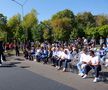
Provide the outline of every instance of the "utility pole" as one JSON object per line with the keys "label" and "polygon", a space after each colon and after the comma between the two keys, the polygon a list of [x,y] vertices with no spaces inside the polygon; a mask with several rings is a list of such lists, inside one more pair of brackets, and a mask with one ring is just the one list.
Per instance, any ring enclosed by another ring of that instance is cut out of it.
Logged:
{"label": "utility pole", "polygon": [[[25,2],[23,4],[15,0],[11,0],[20,6],[22,11],[22,13],[21,18],[23,22],[24,12],[24,6],[28,0],[25,0]],[[26,37],[28,32],[26,31],[28,30],[24,30],[25,37]],[[24,28],[23,27],[23,29],[24,29]]]}

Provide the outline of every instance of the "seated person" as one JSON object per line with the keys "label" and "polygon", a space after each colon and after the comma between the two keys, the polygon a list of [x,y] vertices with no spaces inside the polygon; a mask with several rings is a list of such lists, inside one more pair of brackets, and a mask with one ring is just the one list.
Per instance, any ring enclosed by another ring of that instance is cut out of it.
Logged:
{"label": "seated person", "polygon": [[35,48],[33,47],[32,46],[31,51],[30,60],[33,60],[35,56]]}
{"label": "seated person", "polygon": [[87,55],[87,50],[88,49],[84,48],[80,56],[80,60],[77,64],[77,67],[79,71],[79,75],[82,76],[83,76],[84,72],[84,68],[89,61],[89,57],[91,56]]}
{"label": "seated person", "polygon": [[67,68],[69,62],[70,63],[72,59],[72,53],[67,49],[65,49],[64,54],[65,52],[65,56],[64,61],[65,59],[63,66],[63,71],[65,72]]}
{"label": "seated person", "polygon": [[27,58],[28,60],[28,50],[29,49],[25,48],[23,53],[26,60]]}
{"label": "seated person", "polygon": [[52,49],[52,57],[51,58],[52,66],[56,66],[57,53],[57,49],[58,48],[54,47]]}
{"label": "seated person", "polygon": [[99,79],[99,71],[101,71],[101,67],[99,57],[94,54],[94,51],[90,51],[90,55],[91,57],[89,63],[85,66],[85,70],[83,78],[86,78],[89,71],[92,69],[95,71],[95,80],[94,78],[93,82],[97,82]]}
{"label": "seated person", "polygon": [[106,52],[104,48],[102,47],[104,46],[101,46],[99,52],[99,56],[102,64],[105,64],[105,60]]}
{"label": "seated person", "polygon": [[40,62],[41,56],[41,48],[39,47],[37,47],[35,51],[37,51],[35,53],[36,61],[39,62]]}

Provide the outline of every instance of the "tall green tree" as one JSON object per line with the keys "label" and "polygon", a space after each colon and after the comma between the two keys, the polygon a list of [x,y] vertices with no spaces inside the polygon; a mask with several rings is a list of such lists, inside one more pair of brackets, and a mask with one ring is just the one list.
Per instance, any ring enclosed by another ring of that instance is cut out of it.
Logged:
{"label": "tall green tree", "polygon": [[34,25],[32,29],[33,40],[36,41],[43,42],[44,41],[43,34],[43,28],[42,24],[37,24],[39,25]]}
{"label": "tall green tree", "polygon": [[78,32],[78,36],[83,37],[89,37],[87,35],[89,34],[85,34],[90,31],[86,31],[89,29],[87,28],[95,27],[96,26],[96,22],[94,17],[91,12],[85,12],[83,13],[78,13],[76,16],[77,28]]}
{"label": "tall green tree", "polygon": [[53,28],[53,32],[54,40],[68,41],[69,40],[72,29],[75,27],[75,22],[74,24],[75,20],[75,17],[72,11],[67,9],[64,10],[59,12],[52,16],[51,23]]}
{"label": "tall green tree", "polygon": [[52,29],[53,29],[51,25],[51,21],[50,20],[46,20],[40,23],[43,25],[43,36],[44,40],[46,40],[51,43],[52,41],[53,43],[53,34]]}
{"label": "tall green tree", "polygon": [[37,13],[35,9],[32,9],[31,12],[24,16],[23,23],[23,28],[25,31],[26,39],[28,40],[32,40],[33,39],[31,30],[32,30],[33,27],[37,24],[38,24]]}
{"label": "tall green tree", "polygon": [[91,12],[86,12],[82,13],[78,13],[76,17],[76,19],[78,23],[80,26],[80,27],[84,28],[88,27],[92,27],[96,26],[96,23],[94,17]]}
{"label": "tall green tree", "polygon": [[8,40],[13,39],[22,40],[23,34],[24,34],[23,31],[21,24],[21,15],[19,14],[17,14],[15,15],[9,19],[7,25],[8,29],[7,33],[8,31],[7,35],[8,33],[7,38],[8,36]]}
{"label": "tall green tree", "polygon": [[7,17],[0,13],[0,30],[6,31],[4,30],[6,30],[5,27],[7,23]]}
{"label": "tall green tree", "polygon": [[0,37],[6,39],[7,31],[7,24],[6,26],[7,22],[7,17],[0,13]]}

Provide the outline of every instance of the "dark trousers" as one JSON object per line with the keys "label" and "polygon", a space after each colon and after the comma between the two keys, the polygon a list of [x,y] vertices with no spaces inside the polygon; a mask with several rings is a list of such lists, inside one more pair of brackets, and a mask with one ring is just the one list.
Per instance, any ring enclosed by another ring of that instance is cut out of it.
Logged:
{"label": "dark trousers", "polygon": [[59,67],[61,67],[64,61],[65,63],[65,60],[64,59],[60,59],[58,63]]}
{"label": "dark trousers", "polygon": [[63,66],[65,68],[67,68],[69,62],[71,62],[71,60],[70,59],[66,59]]}
{"label": "dark trousers", "polygon": [[2,64],[1,59],[2,57],[3,59],[3,52],[0,52],[0,64]]}
{"label": "dark trousers", "polygon": [[16,56],[19,56],[19,50],[16,50]]}
{"label": "dark trousers", "polygon": [[92,68],[94,70],[95,76],[95,77],[99,77],[99,71],[101,71],[101,65],[94,66],[90,65],[87,65],[85,68],[85,74],[89,74],[88,73]]}
{"label": "dark trousers", "polygon": [[59,60],[61,59],[57,58],[55,60],[55,66],[59,66]]}
{"label": "dark trousers", "polygon": [[52,57],[51,60],[54,66],[58,66],[59,58],[55,57]]}

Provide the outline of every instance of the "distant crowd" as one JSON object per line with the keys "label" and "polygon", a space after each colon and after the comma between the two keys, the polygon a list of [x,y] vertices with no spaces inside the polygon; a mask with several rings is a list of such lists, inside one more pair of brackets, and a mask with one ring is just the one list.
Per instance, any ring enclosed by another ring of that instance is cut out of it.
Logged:
{"label": "distant crowd", "polygon": [[43,62],[43,64],[47,64],[49,63],[56,68],[58,69],[56,70],[62,70],[64,72],[68,70],[68,68],[72,69],[72,65],[76,65],[79,73],[78,73],[82,78],[86,78],[88,74],[91,69],[94,70],[95,75],[93,76],[95,77],[93,81],[94,82],[100,81],[99,80],[99,76],[101,69],[101,65],[108,66],[108,61],[107,63],[108,55],[108,36],[104,42],[104,39],[100,38],[100,45],[97,46],[96,43],[95,39],[92,39],[88,41],[87,39],[83,37],[84,38],[79,38],[70,43],[64,42],[66,43],[60,42],[55,42],[51,44],[46,41],[42,43],[36,42],[29,42],[17,44],[7,43],[5,45],[5,50],[14,49],[15,49],[16,53],[16,56],[19,56],[20,54],[20,50],[24,51],[23,52],[23,54],[26,60],[36,61],[39,62]]}
{"label": "distant crowd", "polygon": [[42,43],[38,43],[36,47],[33,41],[31,44],[31,49],[29,46],[24,49],[24,57],[28,60],[33,60],[39,62],[43,62],[43,64],[51,63],[52,67],[53,66],[59,70],[63,70],[63,72],[67,71],[68,67],[71,69],[71,67],[73,64],[76,65],[79,72],[79,74],[82,78],[86,78],[88,74],[88,72],[92,69],[93,69],[95,73],[95,77],[93,81],[94,82],[100,81],[99,80],[99,73],[101,70],[101,65],[103,65],[108,66],[108,62],[106,61],[108,58],[108,40],[107,38],[105,43],[100,37],[100,45],[96,46],[96,44],[95,39],[92,39],[88,42],[86,38],[82,37],[84,38],[79,38],[76,40],[74,40],[74,42],[66,44],[68,43],[66,43],[56,42],[52,44],[46,42]]}

